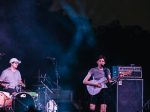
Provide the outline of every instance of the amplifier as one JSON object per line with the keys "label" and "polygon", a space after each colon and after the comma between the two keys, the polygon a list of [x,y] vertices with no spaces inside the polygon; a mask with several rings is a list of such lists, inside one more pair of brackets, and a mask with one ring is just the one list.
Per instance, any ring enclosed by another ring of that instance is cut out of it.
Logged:
{"label": "amplifier", "polygon": [[116,105],[116,112],[143,112],[145,111],[142,111],[143,105],[143,86],[144,80],[142,79],[123,79],[118,82],[117,83],[117,92],[116,90],[117,94],[116,98],[117,102],[115,103]]}
{"label": "amplifier", "polygon": [[127,75],[124,75],[123,78],[142,78],[142,67],[140,66],[113,66],[112,69],[112,74],[114,78],[114,76],[118,76],[118,74],[125,72],[126,72],[130,71],[131,73]]}

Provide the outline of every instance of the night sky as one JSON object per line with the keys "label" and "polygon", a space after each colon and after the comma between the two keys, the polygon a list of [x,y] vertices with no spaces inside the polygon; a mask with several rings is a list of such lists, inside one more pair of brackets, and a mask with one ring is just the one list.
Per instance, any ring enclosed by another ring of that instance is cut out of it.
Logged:
{"label": "night sky", "polygon": [[118,0],[109,1],[109,0],[102,1],[98,0],[83,0],[82,2],[79,0],[62,0],[61,2],[58,0],[0,0],[0,69],[1,71],[9,65],[9,58],[15,57],[21,60],[22,62],[19,67],[23,79],[26,81],[27,89],[32,91],[35,87],[34,85],[40,84],[39,77],[46,75],[48,81],[46,83],[51,88],[56,88],[57,81],[59,81],[59,85],[63,90],[70,89],[76,94],[75,99],[80,105],[83,104],[78,102],[82,100],[86,93],[85,86],[81,83],[90,68],[96,66],[96,61],[99,54],[104,54],[107,58],[107,62],[106,66],[112,70],[112,66],[130,66],[130,64],[135,64],[135,66],[141,66],[142,68],[144,83],[144,101],[146,101],[150,98],[149,81],[149,70],[148,66],[149,62],[149,50],[150,25],[149,0],[135,0],[137,1],[126,0],[122,1]]}

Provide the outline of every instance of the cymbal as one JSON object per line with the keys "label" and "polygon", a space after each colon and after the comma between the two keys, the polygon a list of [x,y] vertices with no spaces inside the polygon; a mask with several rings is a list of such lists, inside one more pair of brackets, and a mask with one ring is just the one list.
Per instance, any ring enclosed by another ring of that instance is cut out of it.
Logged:
{"label": "cymbal", "polygon": [[9,84],[9,82],[1,81],[0,82],[0,83]]}

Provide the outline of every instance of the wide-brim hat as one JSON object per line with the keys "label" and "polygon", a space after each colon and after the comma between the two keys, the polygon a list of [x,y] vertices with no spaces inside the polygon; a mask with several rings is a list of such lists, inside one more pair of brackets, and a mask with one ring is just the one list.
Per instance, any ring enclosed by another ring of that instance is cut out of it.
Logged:
{"label": "wide-brim hat", "polygon": [[11,58],[9,62],[10,63],[16,62],[20,64],[22,62],[16,58]]}

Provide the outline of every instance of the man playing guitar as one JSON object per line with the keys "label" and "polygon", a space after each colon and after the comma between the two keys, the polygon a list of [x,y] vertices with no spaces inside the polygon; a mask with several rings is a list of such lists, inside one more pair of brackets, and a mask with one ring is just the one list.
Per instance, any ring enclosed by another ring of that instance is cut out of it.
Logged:
{"label": "man playing guitar", "polygon": [[[111,73],[109,69],[108,68],[104,68],[106,58],[104,57],[106,56],[100,55],[96,63],[97,63],[98,66],[90,69],[88,72],[88,73],[85,77],[83,81],[83,85],[84,83],[87,87],[87,90],[89,85],[90,86],[91,86],[95,88],[102,88],[102,90],[95,91],[91,90],[92,91],[88,90],[90,92],[91,99],[89,107],[90,111],[93,112],[97,110],[98,108],[98,112],[106,112],[108,101],[108,96],[109,94],[108,89],[106,83],[107,82],[112,82],[111,77]],[[92,82],[91,80],[92,78]]]}

